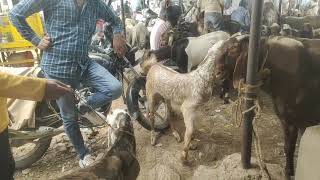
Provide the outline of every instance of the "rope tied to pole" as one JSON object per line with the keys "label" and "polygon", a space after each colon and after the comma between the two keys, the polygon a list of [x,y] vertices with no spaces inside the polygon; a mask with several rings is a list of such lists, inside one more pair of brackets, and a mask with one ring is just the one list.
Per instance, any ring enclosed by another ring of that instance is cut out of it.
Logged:
{"label": "rope tied to pole", "polygon": [[[257,118],[258,120],[261,116],[261,101],[259,98],[258,94],[263,83],[264,82],[260,81],[255,85],[246,84],[244,83],[244,79],[241,79],[238,85],[238,97],[236,101],[232,103],[232,115],[234,119],[234,125],[239,128],[242,124],[243,119],[245,114],[252,111],[254,112],[253,123],[252,121],[253,127],[254,144],[256,155],[257,155],[258,163],[262,176],[264,176],[269,180],[271,179],[271,177],[262,156],[261,143],[260,138],[258,134],[258,130],[256,125],[257,123]],[[247,109],[243,109],[243,105],[246,100],[249,100],[254,101],[254,105],[251,107]],[[254,93],[257,95],[249,98],[244,95],[248,93]]]}

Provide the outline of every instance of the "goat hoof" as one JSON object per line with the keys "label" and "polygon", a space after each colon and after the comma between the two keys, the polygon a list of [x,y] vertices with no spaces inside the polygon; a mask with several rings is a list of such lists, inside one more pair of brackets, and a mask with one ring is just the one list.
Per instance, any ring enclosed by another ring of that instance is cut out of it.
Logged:
{"label": "goat hoof", "polygon": [[285,180],[294,180],[295,179],[294,176],[286,175],[285,178]]}
{"label": "goat hoof", "polygon": [[288,180],[294,180],[294,171],[293,170],[289,171],[291,170],[287,170],[285,174],[285,179]]}
{"label": "goat hoof", "polygon": [[155,132],[151,132],[151,145],[154,146],[156,145],[156,136]]}
{"label": "goat hoof", "polygon": [[180,134],[176,131],[175,131],[172,133],[175,138],[179,144],[182,140]]}
{"label": "goat hoof", "polygon": [[187,166],[191,166],[192,165],[192,161],[188,160],[188,158],[183,155],[182,155],[180,159],[181,159],[181,161],[182,165]]}
{"label": "goat hoof", "polygon": [[196,143],[190,143],[189,150],[196,150],[198,146],[197,145]]}
{"label": "goat hoof", "polygon": [[182,162],[187,160],[188,159],[188,155],[186,151],[182,151],[181,157],[180,158]]}

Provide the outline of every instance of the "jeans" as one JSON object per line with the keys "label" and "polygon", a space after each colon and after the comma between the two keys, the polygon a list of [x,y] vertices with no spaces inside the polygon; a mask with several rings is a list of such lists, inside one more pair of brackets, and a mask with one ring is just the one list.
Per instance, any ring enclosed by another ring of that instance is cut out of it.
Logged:
{"label": "jeans", "polygon": [[[55,77],[45,72],[46,78],[51,79],[55,79],[60,81],[70,86],[75,89],[79,88],[80,83],[87,87],[92,87],[95,93],[87,98],[87,102],[91,107],[95,109],[105,105],[120,97],[122,93],[122,87],[120,82],[114,77],[109,73],[109,71],[94,61],[90,60],[85,68],[81,74],[79,79],[70,79]],[[73,94],[69,94],[64,96],[57,100],[57,104],[58,104],[63,121],[64,128],[66,133],[74,147],[80,158],[83,159],[89,152],[85,145],[79,126],[77,122],[78,116],[78,112],[76,109],[75,98]]]}
{"label": "jeans", "polygon": [[0,173],[0,179],[9,180],[13,180],[13,177],[15,169],[15,163],[12,154],[11,148],[9,143],[8,130],[9,129],[7,129],[0,133],[0,160],[1,164]]}

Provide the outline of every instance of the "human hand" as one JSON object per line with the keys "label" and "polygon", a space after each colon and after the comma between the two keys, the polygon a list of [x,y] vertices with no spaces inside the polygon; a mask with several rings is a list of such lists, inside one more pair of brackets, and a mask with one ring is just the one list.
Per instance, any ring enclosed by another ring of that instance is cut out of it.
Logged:
{"label": "human hand", "polygon": [[115,34],[117,35],[114,35],[113,42],[113,48],[116,53],[118,57],[123,57],[127,51],[126,42],[126,41],[123,35],[119,34]]}
{"label": "human hand", "polygon": [[46,81],[46,88],[45,92],[44,99],[49,100],[54,100],[59,98],[64,95],[69,93],[73,93],[73,91],[71,87],[67,85],[56,80],[49,79],[47,80]]}
{"label": "human hand", "polygon": [[46,50],[51,44],[51,39],[49,35],[47,33],[41,40],[39,44],[38,43],[37,48],[39,48],[41,50]]}

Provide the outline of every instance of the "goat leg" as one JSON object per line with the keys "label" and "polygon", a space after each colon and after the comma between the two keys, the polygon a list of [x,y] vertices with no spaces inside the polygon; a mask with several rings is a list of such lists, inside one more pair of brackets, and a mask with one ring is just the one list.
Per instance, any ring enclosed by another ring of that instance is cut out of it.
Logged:
{"label": "goat leg", "polygon": [[176,130],[175,125],[172,118],[171,113],[172,111],[171,102],[169,101],[164,102],[166,103],[168,110],[167,108],[168,113],[167,111],[169,117],[168,122],[169,120],[171,131],[172,129],[172,133],[174,137],[177,141],[179,144],[182,140],[181,137],[178,131]]}
{"label": "goat leg", "polygon": [[[155,117],[155,96],[151,93],[147,91],[146,93],[147,97],[148,107],[148,114],[150,122],[151,130],[150,135],[151,139],[149,140],[151,140],[151,144],[153,147],[156,143],[156,134],[154,129]],[[146,88],[148,85],[149,84],[146,84]]]}
{"label": "goat leg", "polygon": [[285,174],[287,179],[291,178],[290,177],[290,176],[294,176],[294,156],[296,144],[298,133],[298,129],[294,126],[286,124],[283,125],[284,130],[284,134],[285,142],[284,148],[286,157],[286,161]]}
{"label": "goat leg", "polygon": [[194,129],[195,110],[191,104],[188,104],[191,102],[184,102],[181,108],[183,115],[184,121],[186,128],[184,139],[184,145],[181,159],[182,159],[183,162],[186,163],[188,159],[188,153],[190,146],[191,141]]}
{"label": "goat leg", "polygon": [[151,113],[149,113],[149,117],[151,128],[151,132],[150,137],[151,137],[150,141],[151,139],[151,144],[152,146],[156,145],[156,133],[154,129],[154,125],[155,117],[153,112]]}

